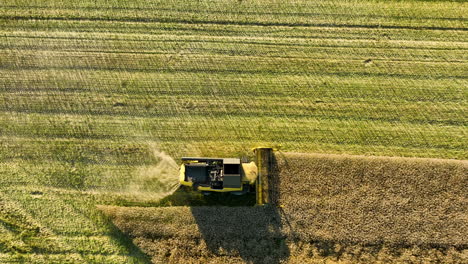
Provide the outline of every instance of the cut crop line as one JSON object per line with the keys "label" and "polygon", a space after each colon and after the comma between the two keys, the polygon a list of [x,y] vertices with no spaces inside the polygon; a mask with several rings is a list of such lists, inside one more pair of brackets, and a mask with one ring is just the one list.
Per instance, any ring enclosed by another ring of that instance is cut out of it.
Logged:
{"label": "cut crop line", "polygon": [[[466,149],[462,146],[458,147],[454,146],[449,146],[444,143],[441,143],[437,145],[427,143],[424,145],[420,143],[402,142],[397,144],[390,142],[377,143],[373,142],[333,142],[327,141],[325,142],[316,138],[306,136],[302,137],[297,137],[292,139],[286,138],[281,139],[282,144],[295,143],[299,143],[304,146],[308,144],[313,145],[322,144],[340,146],[360,146],[370,150],[380,148],[380,147],[385,148],[391,147],[396,148],[413,148],[423,150],[440,150],[463,151]],[[49,137],[45,136],[36,135],[28,137],[32,139],[42,139],[46,141],[55,140],[78,140],[81,138],[67,135]],[[184,143],[202,143],[207,144],[206,137],[202,136],[195,137],[179,138],[177,139],[179,144],[184,145]],[[129,136],[120,136],[108,135],[105,137],[89,137],[92,141],[99,142],[110,138],[114,139],[129,139]],[[153,136],[131,136],[131,141],[147,142],[155,139]],[[243,138],[242,141],[245,145],[251,145],[251,143],[259,143],[259,138]],[[157,140],[163,144],[175,142],[173,137],[161,138]],[[228,142],[228,138],[221,138],[218,140],[211,143],[218,143],[220,142],[234,144],[239,144],[238,140],[232,142]],[[66,234],[72,236],[75,234],[80,234],[82,233],[70,232],[66,233],[60,233],[61,236]],[[267,139],[268,142],[276,142],[276,139]],[[112,163],[105,163],[106,166]],[[176,132],[168,130],[167,132]],[[116,164],[120,166],[125,164]]]}
{"label": "cut crop line", "polygon": [[[26,6],[2,5],[0,8],[11,9],[29,10],[33,9],[46,10],[62,10],[71,11],[82,10],[95,11],[97,7],[99,10],[120,11],[157,11],[170,12],[191,13],[198,14],[202,12],[208,14],[220,14],[224,15],[228,14],[239,15],[268,15],[288,16],[292,17],[296,16],[301,17],[323,16],[340,17],[352,17],[352,14],[338,13],[328,13],[296,12],[267,12],[258,10],[254,11],[230,11],[229,9],[221,10],[211,10],[189,9],[168,8],[156,7],[158,8],[146,7],[107,7],[103,6],[85,7],[85,6],[69,8],[65,7],[44,6],[32,5]],[[382,18],[387,19],[391,18],[396,19],[406,19],[433,20],[463,21],[462,22],[468,21],[468,19],[463,17],[433,17],[390,15],[361,14],[360,17],[373,18]]]}
{"label": "cut crop line", "polygon": [[[22,262],[10,262],[13,263],[25,263],[24,259],[29,257],[35,262],[25,262],[28,263],[38,263],[36,261],[40,259],[40,256],[46,260],[50,261],[52,257],[62,256],[69,257],[72,255],[81,258],[78,262],[76,262],[75,257],[71,258],[75,260],[75,262],[71,262],[67,261],[67,258],[63,259],[60,259],[60,262],[45,262],[43,263],[98,263],[96,262],[92,262],[86,261],[84,257],[91,256],[96,257],[100,256],[105,258],[106,257],[119,257],[127,259],[130,255],[126,255],[111,253],[95,253],[79,250],[65,250],[61,251],[47,251],[40,253],[33,253],[31,252],[26,254],[22,254]],[[114,258],[113,261],[108,263],[116,263]],[[10,263],[8,261],[2,263]],[[58,235],[62,237],[62,234]],[[123,261],[119,263],[124,263]],[[14,256],[16,255],[11,255]]]}
{"label": "cut crop line", "polygon": [[23,66],[19,69],[15,67],[0,65],[0,70],[7,70],[19,72],[41,70],[67,70],[94,71],[100,70],[101,71],[118,72],[122,73],[126,72],[131,73],[204,73],[229,75],[248,74],[273,74],[278,75],[313,76],[329,76],[352,77],[358,76],[373,77],[380,77],[410,79],[420,79],[427,80],[428,77],[435,80],[450,79],[468,80],[468,75],[442,75],[434,76],[426,74],[413,74],[391,73],[379,73],[357,72],[344,72],[342,71],[334,73],[325,73],[317,74],[317,72],[278,71],[268,70],[250,70],[246,69],[242,70],[204,69],[166,69],[156,68],[152,69],[136,68],[99,67],[83,66],[63,66],[59,67],[53,66]]}
{"label": "cut crop line", "polygon": [[[102,27],[105,22],[101,21],[97,22],[89,21],[89,27],[82,27],[74,28],[68,33],[93,34],[99,33],[102,34],[112,34],[152,36],[159,35],[169,32],[180,35],[188,35],[187,33],[201,32],[203,33],[210,32],[210,36],[222,35],[236,38],[257,37],[265,33],[264,28],[257,26],[231,26],[236,29],[231,29],[227,27],[219,28],[209,28],[205,25],[203,28],[199,28],[197,24],[185,24],[161,23],[127,22],[122,22],[118,23],[108,22],[109,27]],[[303,35],[307,32],[310,32],[310,27],[295,27],[301,32],[291,31],[291,26],[277,26],[274,32],[267,33],[267,38],[298,39],[319,39],[321,38],[333,40],[375,40],[372,34],[361,34],[369,30],[367,29],[350,30],[345,28],[332,28],[323,33],[321,28],[314,31],[317,34],[324,34],[327,36],[311,35]],[[445,42],[459,42],[459,38],[464,35],[458,33],[456,41],[446,37],[437,36],[437,41],[442,43]],[[401,34],[401,31],[396,29],[386,29],[387,35],[393,35],[392,39],[386,40],[397,40],[395,33]],[[18,26],[9,26],[8,24],[3,26],[3,31],[10,32],[18,32]],[[36,27],[27,27],[23,25],[21,31],[25,32],[25,29],[29,29],[28,33],[39,32],[44,32]],[[422,41],[420,40],[410,39],[408,34],[404,34],[405,38],[400,40],[411,41]],[[129,30],[124,29],[128,27],[137,27],[132,30],[138,33],[129,33]],[[147,26],[151,25],[151,29],[156,30],[154,33],[148,33]],[[278,30],[282,32],[287,32],[293,35],[286,35],[282,34],[278,35]],[[48,33],[67,32],[63,30],[59,31],[56,29]],[[356,32],[360,32],[360,35],[352,34],[349,38],[345,35]],[[101,27],[91,24],[93,23],[99,23]],[[452,38],[456,37],[453,34],[447,35]],[[74,21],[70,21],[70,25],[73,25]],[[421,31],[415,31],[411,33],[418,33]],[[339,32],[339,36],[333,36]],[[327,35],[332,33],[332,37]],[[219,34],[212,34],[216,32]]]}
{"label": "cut crop line", "polygon": [[[0,87],[0,94],[6,96],[18,95],[19,96],[33,96],[38,95],[47,96],[56,93],[69,96],[102,95],[107,95],[111,93],[114,95],[128,95],[129,90],[122,90],[118,84],[113,87],[102,89],[97,89],[92,85],[85,86],[73,87],[66,87],[50,88],[52,87],[16,86]],[[461,96],[456,96],[440,98],[425,98],[417,97],[395,98],[394,95],[387,95],[383,96],[379,94],[375,96],[371,95],[366,95],[365,99],[371,101],[377,99],[381,102],[385,101],[390,104],[397,102],[404,103],[419,103],[423,102],[442,103],[447,103],[451,102],[460,103],[465,103],[466,99]],[[181,98],[178,96],[185,96],[189,95],[193,98],[205,99],[213,96],[212,90],[199,91],[195,94],[192,90],[182,89],[177,90],[169,89],[158,89],[152,91],[157,92],[158,96],[165,96],[171,98]],[[276,97],[281,97],[286,96],[285,92],[275,91],[266,91],[256,92],[250,91],[242,94],[238,93],[225,93],[216,97],[227,98],[233,100],[238,100],[247,96],[262,97],[262,100],[270,99]],[[331,100],[327,102],[335,103],[344,99],[345,101],[357,100],[355,94],[342,94],[324,95],[319,99]],[[148,90],[144,89],[130,90],[133,95],[144,99],[148,94]],[[414,89],[420,90],[420,87],[400,87],[394,90],[400,93],[409,91]],[[299,97],[297,96],[288,95],[293,98]],[[444,87],[437,87],[440,89],[447,89]],[[392,98],[392,100],[384,99],[386,98]],[[269,95],[269,99],[264,97]],[[371,102],[373,105],[375,102]]]}
{"label": "cut crop line", "polygon": [[349,28],[378,29],[400,29],[423,30],[452,31],[460,31],[464,32],[468,31],[468,28],[462,27],[448,27],[426,26],[413,26],[383,25],[371,24],[367,25],[361,24],[347,24],[325,23],[296,23],[274,22],[262,22],[258,21],[254,22],[246,21],[231,21],[227,20],[223,21],[206,20],[198,19],[191,20],[185,19],[163,18],[133,18],[135,17],[117,18],[91,17],[78,17],[80,16],[71,17],[49,16],[45,17],[32,15],[30,16],[13,16],[5,15],[0,17],[0,19],[11,20],[33,20],[56,21],[101,21],[124,22],[145,22],[168,23],[195,24],[220,25],[252,25],[268,27],[273,26],[293,26],[327,28]]}
{"label": "cut crop line", "polygon": [[[159,43],[187,41],[188,42],[202,42],[248,44],[278,45],[291,46],[303,46],[307,47],[316,43],[321,43],[325,41],[335,42],[340,45],[332,45],[328,44],[329,47],[349,47],[357,48],[362,47],[362,43],[369,43],[375,46],[364,46],[364,48],[380,47],[375,44],[390,44],[398,45],[397,49],[406,44],[419,45],[428,45],[436,47],[423,47],[429,49],[468,49],[468,42],[452,41],[436,41],[414,40],[389,40],[381,41],[370,38],[368,39],[347,39],[320,37],[313,38],[309,37],[300,38],[266,37],[240,36],[225,36],[201,35],[188,35],[160,34],[156,35],[152,34],[126,33],[110,33],[106,32],[100,33],[78,33],[74,31],[49,32],[45,31],[38,31],[36,36],[31,36],[31,32],[21,31],[10,32],[5,30],[0,37],[39,38],[64,39],[91,40],[103,40],[145,42],[154,42]],[[343,46],[342,44],[347,42],[359,44],[356,46],[347,45]],[[459,46],[465,46],[464,48],[460,47],[449,47],[454,45]],[[448,45],[443,48],[439,47],[441,44]],[[409,47],[405,46],[405,48],[419,48],[417,47]],[[84,35],[91,35],[85,38]],[[56,35],[65,35],[63,37]]]}
{"label": "cut crop line", "polygon": [[[408,120],[404,119],[402,120],[398,118],[373,117],[359,116],[361,117],[351,116],[341,116],[338,114],[323,113],[319,114],[307,113],[288,113],[287,117],[290,119],[294,119],[298,120],[311,118],[324,121],[336,121],[367,122],[371,123],[382,122],[404,125],[437,125],[455,127],[467,127],[467,121],[461,120],[428,120],[424,118]],[[0,110],[0,113],[5,112],[17,114],[43,114],[60,115],[64,114],[71,115],[78,115],[84,117],[94,116],[99,117],[105,116],[120,117],[133,117],[144,118],[154,116],[154,113],[131,112],[123,113],[121,112],[117,113],[110,111],[94,110],[22,110],[17,109],[13,110]],[[271,117],[273,118],[279,115],[275,112],[265,112],[261,111],[240,112],[219,112],[211,111],[210,116],[221,119],[222,117],[237,118],[254,118],[260,115],[264,117]],[[198,112],[194,113],[190,113],[190,117],[201,117],[206,116],[206,112]],[[184,113],[172,114],[172,116],[178,116],[182,118],[188,115],[185,112]],[[95,135],[99,138],[106,135]],[[2,133],[7,134],[7,132]]]}
{"label": "cut crop line", "polygon": [[[101,114],[99,121],[104,125],[112,124],[115,125],[124,125],[130,123],[140,123],[144,121],[149,124],[160,121],[170,124],[177,124],[176,121],[180,121],[182,117],[186,117],[188,116],[183,114],[180,116],[175,115],[165,116],[135,116],[132,120],[132,116],[113,114]],[[350,119],[348,118],[330,118],[324,119],[309,115],[303,116],[297,115],[299,116],[292,116],[286,120],[283,119],[270,125],[282,127],[284,123],[295,121],[300,122],[302,127],[308,123],[312,123],[316,124],[320,122],[325,122],[333,124],[344,124],[348,127]],[[42,112],[36,112],[6,111],[0,111],[2,113],[7,113],[11,116],[15,116],[15,120],[18,121],[20,116],[35,120],[38,118],[53,120],[56,115],[52,113]],[[379,126],[384,127],[394,127],[398,124],[408,128],[410,127],[406,125],[406,121],[395,122],[395,120],[375,120],[373,123],[373,127]],[[75,113],[63,113],[63,116],[71,120],[87,120],[90,115]],[[440,128],[441,125],[424,123],[422,124],[417,124],[411,127],[416,129],[429,127]],[[218,122],[217,119],[222,120],[228,114],[220,113],[207,122],[212,123]],[[202,120],[207,115],[204,113],[194,114],[189,117],[194,120]],[[461,129],[466,127],[466,123],[459,125],[444,125],[445,128]],[[369,124],[368,120],[351,120],[352,123],[361,124],[366,124],[365,128]],[[268,117],[269,116],[261,117],[257,115],[252,115],[250,120],[255,120]],[[237,122],[242,123],[244,119],[241,119]],[[8,121],[10,118],[2,118]],[[274,116],[270,119],[274,121]],[[167,129],[172,130],[172,126]],[[43,131],[46,132],[54,132],[52,131]]]}
{"label": "cut crop line", "polygon": [[[299,59],[303,60],[314,61],[339,62],[362,62],[362,57],[341,59],[330,57],[332,56],[322,57],[316,57],[304,59],[304,55],[291,56],[271,55],[231,54],[226,54],[218,51],[218,52],[209,53],[205,52],[184,52],[183,55],[189,57],[204,57],[205,55],[213,57],[215,56],[220,57],[257,58]],[[60,53],[85,54],[107,54],[150,55],[179,55],[181,52],[147,51],[117,51],[111,50],[107,51],[103,50],[82,50],[62,48],[59,49],[55,48],[27,48],[29,47],[19,49],[16,47],[11,47],[14,52],[22,51],[35,52],[41,51],[45,53],[51,53],[49,54]],[[427,59],[423,60],[419,59],[384,59],[374,58],[373,62],[407,62],[424,64],[425,63],[435,63],[433,64],[442,63],[468,63],[468,60],[439,60]],[[318,48],[327,48],[334,49],[330,47],[315,46]],[[212,50],[214,49],[206,49],[206,51]],[[225,51],[229,53],[229,50]],[[308,54],[306,51],[304,54]],[[338,54],[337,57],[341,57]]]}
{"label": "cut crop line", "polygon": [[[181,52],[170,52],[159,49],[162,51],[157,51],[157,49],[139,49],[139,51],[135,51],[133,46],[128,50],[123,49],[119,50],[108,50],[100,49],[100,50],[84,47],[70,49],[72,48],[52,47],[38,47],[37,44],[30,44],[2,45],[0,42],[0,48],[6,50],[10,50],[13,52],[23,51],[34,52],[40,51],[50,53],[57,53],[61,52],[74,53],[119,54],[130,54],[153,55],[177,55]],[[233,51],[229,49],[197,48],[198,52],[189,51],[182,53],[185,55],[209,55],[214,54],[219,56],[236,57],[251,57],[274,58],[292,58],[303,59],[305,54],[314,54],[315,50],[297,50],[297,52],[304,55],[291,56],[269,55],[266,51],[264,55],[260,55],[244,54],[248,51],[239,50],[242,54],[225,54]],[[340,46],[318,45],[304,45],[305,48],[311,48],[335,50],[354,50],[359,49],[372,51],[373,50],[378,50],[379,52],[388,51],[401,51],[402,48],[382,47],[368,47]],[[468,61],[463,59],[455,60],[432,60],[434,57],[422,60],[416,60],[412,59],[408,60],[394,59],[374,59],[374,61],[390,61],[425,62],[447,62],[464,63]],[[452,51],[461,52],[466,49],[445,49],[406,47],[403,49],[408,49],[422,51],[436,50],[439,51]],[[327,57],[314,57],[313,60],[325,60],[329,61],[334,59],[330,56],[334,54],[329,52]],[[354,59],[346,58],[341,61],[349,61]],[[179,43],[176,41],[164,41],[170,43]],[[362,56],[354,60],[362,60]],[[262,46],[264,44],[258,44],[258,46]]]}
{"label": "cut crop line", "polygon": [[[73,195],[80,195],[103,196],[111,194],[122,194],[122,192],[115,191],[99,190],[79,190],[60,188],[53,187],[47,186],[41,186],[39,189],[44,190],[48,193],[52,193],[56,196],[65,194],[68,195],[72,194]],[[8,189],[13,192],[24,194],[25,190],[36,190],[39,188],[32,186],[25,188],[24,186],[22,187],[19,183],[14,185],[10,185]],[[90,239],[94,239],[98,240],[106,237],[105,233],[100,235],[96,235],[86,236],[86,238]],[[61,234],[60,237],[75,238],[79,238],[80,236],[73,235],[67,234]],[[123,165],[114,165],[114,167],[119,167]],[[107,166],[112,166],[111,164]],[[26,139],[28,138],[23,138]]]}

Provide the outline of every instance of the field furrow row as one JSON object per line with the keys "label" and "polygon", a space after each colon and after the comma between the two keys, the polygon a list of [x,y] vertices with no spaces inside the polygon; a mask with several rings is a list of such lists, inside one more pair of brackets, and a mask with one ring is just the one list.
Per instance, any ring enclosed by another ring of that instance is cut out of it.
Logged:
{"label": "field furrow row", "polygon": [[[82,9],[67,9],[62,7],[40,8],[29,7],[25,8],[2,7],[2,18],[13,19],[34,19],[38,20],[45,19],[114,21],[196,23],[251,25],[274,26],[291,25],[312,26],[320,25],[332,27],[386,28],[446,30],[465,30],[466,20],[456,14],[462,15],[465,5],[453,3],[452,6],[460,8],[451,10],[453,14],[451,18],[446,18],[438,16],[434,19],[427,14],[423,16],[419,14],[414,16],[393,16],[388,12],[381,15],[375,15],[358,14],[365,11],[369,12],[376,11],[374,6],[363,6],[356,3],[352,6],[335,4],[333,6],[318,6],[313,13],[294,12],[299,6],[282,7],[286,12],[282,14],[271,12],[267,13],[257,12],[236,12],[235,7],[229,8],[225,6],[218,10],[210,8],[206,9],[198,8],[194,9],[186,8],[180,9],[167,6],[160,6],[154,9],[143,8],[133,9],[129,8],[123,9],[102,9],[98,8]],[[445,10],[433,8],[429,9],[410,7],[406,6],[406,11],[414,13],[424,11],[432,13],[442,12],[450,9],[445,5]],[[33,15],[27,12],[32,9],[35,11]],[[272,10],[272,6],[268,5],[269,9]],[[361,8],[361,12],[355,12]]]}
{"label": "field furrow row", "polygon": [[369,66],[365,61],[361,60],[324,59],[320,60],[313,58],[267,58],[258,56],[252,57],[216,55],[182,55],[158,54],[154,55],[140,54],[117,54],[50,52],[40,51],[31,52],[25,51],[0,51],[1,69],[15,69],[19,68],[28,69],[102,69],[122,71],[143,71],[147,72],[156,71],[193,71],[250,73],[315,74],[324,72],[340,74],[344,72],[350,74],[376,75],[383,74],[390,76],[420,76],[443,77],[466,78],[468,63],[458,62],[416,62],[394,61],[376,61]]}
{"label": "field furrow row", "polygon": [[[260,41],[266,39],[273,39],[281,46],[280,40],[284,41],[293,40],[300,45],[304,40],[313,41],[353,41],[357,40],[366,41],[398,42],[402,45],[416,41],[424,43],[439,43],[448,49],[452,45],[458,45],[462,42],[468,42],[468,34],[450,31],[379,28],[355,28],[349,29],[318,26],[313,27],[293,26],[281,26],[269,27],[250,25],[237,25],[191,24],[149,22],[101,21],[43,20],[9,20],[0,18],[0,23],[2,27],[3,36],[21,36],[33,38],[56,38],[60,39],[75,38],[87,39],[91,38],[104,40],[110,37],[114,40],[124,38],[130,41],[158,40],[158,38],[167,38],[168,33],[174,38],[183,39],[188,37],[196,42],[197,38],[189,36],[202,36],[205,41],[212,41],[216,39],[243,42]],[[432,48],[438,48],[434,44]]]}

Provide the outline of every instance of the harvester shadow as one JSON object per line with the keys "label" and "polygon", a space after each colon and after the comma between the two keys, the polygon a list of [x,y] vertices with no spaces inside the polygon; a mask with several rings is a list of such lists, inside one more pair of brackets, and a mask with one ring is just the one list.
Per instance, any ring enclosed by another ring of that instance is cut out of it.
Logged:
{"label": "harvester shadow", "polygon": [[[107,224],[108,230],[108,234],[113,242],[114,243],[127,250],[126,256],[138,263],[148,264],[152,263],[151,258],[136,245],[134,243],[130,237],[123,232],[114,224],[110,218],[106,216],[103,220]],[[101,252],[99,255],[106,255]],[[84,257],[82,251],[80,254]]]}
{"label": "harvester shadow", "polygon": [[241,258],[245,263],[260,264],[277,264],[288,258],[290,254],[286,241],[286,237],[282,231],[282,220],[280,208],[278,207],[279,191],[277,189],[280,181],[275,158],[273,158],[270,165],[271,170],[269,175],[268,182],[270,197],[270,204],[261,206],[243,206],[241,207],[213,206],[191,207],[192,214],[198,226],[199,231],[211,255],[216,256],[232,258]]}

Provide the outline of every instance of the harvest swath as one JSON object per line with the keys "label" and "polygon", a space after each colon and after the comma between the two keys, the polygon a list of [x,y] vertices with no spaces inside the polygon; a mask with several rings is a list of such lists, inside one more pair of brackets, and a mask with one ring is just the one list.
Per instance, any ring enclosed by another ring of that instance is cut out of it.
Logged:
{"label": "harvest swath", "polygon": [[158,180],[143,178],[160,159],[153,150],[163,151],[176,158],[186,155],[213,156],[247,156],[252,147],[261,145],[280,146],[284,151],[436,158],[466,160],[468,92],[468,4],[463,1],[303,1],[256,0],[250,1],[142,1],[119,1],[3,0],[0,6],[0,262],[133,262],[138,263],[147,261],[145,256],[95,209],[95,204],[150,203],[158,199],[146,189],[141,193],[128,190],[128,186],[141,185],[154,187],[159,193],[168,191]]}

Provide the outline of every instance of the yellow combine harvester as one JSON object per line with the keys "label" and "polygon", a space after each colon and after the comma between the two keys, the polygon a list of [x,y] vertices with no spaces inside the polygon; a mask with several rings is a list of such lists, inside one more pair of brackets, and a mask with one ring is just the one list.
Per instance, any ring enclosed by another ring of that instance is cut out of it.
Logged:
{"label": "yellow combine harvester", "polygon": [[255,158],[256,162],[242,162],[237,158],[215,158],[193,157],[183,157],[180,169],[180,184],[191,187],[195,190],[206,193],[215,192],[230,192],[234,194],[244,194],[248,192],[255,191],[257,196],[257,204],[263,204],[268,202],[268,190],[267,181],[272,159],[272,148],[254,148]]}

